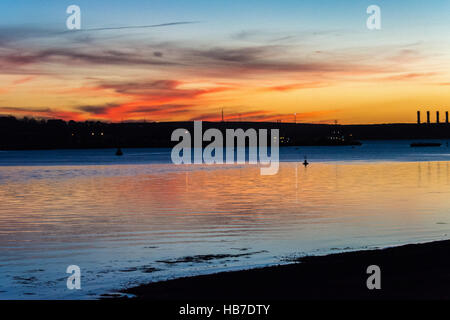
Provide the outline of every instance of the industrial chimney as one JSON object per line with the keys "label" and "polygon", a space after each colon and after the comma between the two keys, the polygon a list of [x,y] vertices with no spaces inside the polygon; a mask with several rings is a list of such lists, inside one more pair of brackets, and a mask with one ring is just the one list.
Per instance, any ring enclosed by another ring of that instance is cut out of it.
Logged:
{"label": "industrial chimney", "polygon": [[448,110],[446,113],[446,124],[450,123],[449,122],[449,119]]}
{"label": "industrial chimney", "polygon": [[421,112],[419,111],[417,111],[417,123],[420,124],[421,124]]}
{"label": "industrial chimney", "polygon": [[440,122],[440,116],[439,111],[436,111],[436,123],[439,124]]}
{"label": "industrial chimney", "polygon": [[430,124],[431,123],[430,112],[431,111],[427,111],[427,123]]}

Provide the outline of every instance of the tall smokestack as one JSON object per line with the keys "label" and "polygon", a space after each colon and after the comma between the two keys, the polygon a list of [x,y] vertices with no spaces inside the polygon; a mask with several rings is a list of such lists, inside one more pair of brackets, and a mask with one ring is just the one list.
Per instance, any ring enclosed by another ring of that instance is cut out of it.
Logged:
{"label": "tall smokestack", "polygon": [[450,123],[449,122],[449,114],[447,110],[446,115],[446,124]]}
{"label": "tall smokestack", "polygon": [[420,124],[421,124],[421,112],[419,111],[417,111],[417,123]]}
{"label": "tall smokestack", "polygon": [[440,122],[440,116],[439,111],[436,111],[436,123],[439,124]]}
{"label": "tall smokestack", "polygon": [[427,123],[430,124],[431,120],[430,115],[430,111],[427,111]]}

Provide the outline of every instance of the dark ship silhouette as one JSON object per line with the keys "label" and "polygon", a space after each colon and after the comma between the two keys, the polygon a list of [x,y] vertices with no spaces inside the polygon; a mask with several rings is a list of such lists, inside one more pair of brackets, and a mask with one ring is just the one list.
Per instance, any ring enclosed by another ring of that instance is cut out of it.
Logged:
{"label": "dark ship silhouette", "polygon": [[423,142],[419,142],[415,143],[411,143],[410,147],[439,147],[443,144],[439,143],[435,143]]}

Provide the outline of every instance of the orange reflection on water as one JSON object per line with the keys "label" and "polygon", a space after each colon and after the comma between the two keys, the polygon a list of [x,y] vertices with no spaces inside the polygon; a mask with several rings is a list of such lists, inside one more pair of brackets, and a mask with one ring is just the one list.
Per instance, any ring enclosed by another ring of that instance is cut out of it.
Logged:
{"label": "orange reflection on water", "polygon": [[[447,216],[450,206],[449,162],[407,163],[392,163],[327,164],[316,163],[307,168],[295,163],[281,163],[279,174],[272,176],[261,176],[258,166],[227,167],[152,165],[139,166],[0,168],[2,172],[12,177],[20,174],[20,179],[0,184],[0,232],[3,240],[9,241],[24,237],[29,233],[36,233],[45,236],[63,234],[113,235],[117,232],[133,233],[139,231],[167,230],[193,233],[200,229],[223,229],[239,234],[242,230],[260,232],[294,232],[310,223],[339,228],[339,224],[352,225],[357,229],[368,228],[375,224],[386,228],[403,227],[409,223],[426,224],[450,222]],[[47,174],[54,170],[59,174]]]}

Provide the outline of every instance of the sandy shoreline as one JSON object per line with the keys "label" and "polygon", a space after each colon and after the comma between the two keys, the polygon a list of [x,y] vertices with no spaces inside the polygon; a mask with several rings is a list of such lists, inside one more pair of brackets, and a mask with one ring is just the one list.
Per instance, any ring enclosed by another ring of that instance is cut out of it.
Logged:
{"label": "sandy shoreline", "polygon": [[[450,240],[421,244],[415,244],[386,249],[334,254],[326,256],[301,258],[299,263],[243,271],[227,272],[209,275],[190,277],[142,285],[122,291],[134,295],[139,299],[174,301],[187,300],[280,300],[278,301],[337,299],[450,299]],[[366,272],[369,265],[378,265],[381,270],[381,290],[367,290],[366,280],[370,276]]]}

